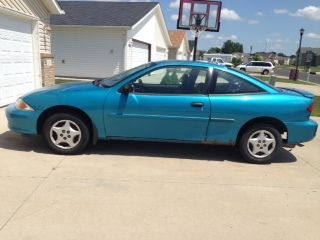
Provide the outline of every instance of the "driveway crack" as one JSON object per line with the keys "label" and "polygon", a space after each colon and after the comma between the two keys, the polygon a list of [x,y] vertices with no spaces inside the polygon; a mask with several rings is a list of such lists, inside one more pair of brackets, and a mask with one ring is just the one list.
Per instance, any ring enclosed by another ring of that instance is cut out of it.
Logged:
{"label": "driveway crack", "polygon": [[0,232],[3,230],[14,217],[19,211],[29,200],[34,194],[45,182],[52,174],[62,163],[65,159],[67,157],[64,157],[64,158],[60,160],[56,166],[52,167],[52,168],[50,171],[43,179],[31,192],[21,203],[9,217],[0,227]]}

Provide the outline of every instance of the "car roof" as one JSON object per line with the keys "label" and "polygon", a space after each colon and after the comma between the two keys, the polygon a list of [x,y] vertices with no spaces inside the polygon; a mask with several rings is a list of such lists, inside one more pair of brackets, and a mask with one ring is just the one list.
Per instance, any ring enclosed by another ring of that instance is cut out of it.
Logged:
{"label": "car roof", "polygon": [[166,60],[164,61],[158,61],[152,62],[155,64],[160,66],[181,65],[190,66],[207,67],[212,67],[222,69],[227,69],[227,67],[222,65],[220,65],[205,61],[196,61],[178,60]]}

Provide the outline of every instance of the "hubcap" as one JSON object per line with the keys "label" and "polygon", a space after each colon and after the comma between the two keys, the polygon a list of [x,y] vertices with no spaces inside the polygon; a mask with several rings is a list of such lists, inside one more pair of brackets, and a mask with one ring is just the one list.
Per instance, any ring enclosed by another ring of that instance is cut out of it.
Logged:
{"label": "hubcap", "polygon": [[247,144],[247,148],[250,154],[255,157],[258,158],[264,158],[270,155],[274,150],[276,146],[276,141],[274,136],[271,132],[264,130],[259,130],[250,135]]}
{"label": "hubcap", "polygon": [[52,142],[56,146],[62,149],[71,149],[78,145],[81,139],[81,131],[78,125],[74,122],[70,120],[61,120],[53,124],[53,125],[50,130],[50,138]]}

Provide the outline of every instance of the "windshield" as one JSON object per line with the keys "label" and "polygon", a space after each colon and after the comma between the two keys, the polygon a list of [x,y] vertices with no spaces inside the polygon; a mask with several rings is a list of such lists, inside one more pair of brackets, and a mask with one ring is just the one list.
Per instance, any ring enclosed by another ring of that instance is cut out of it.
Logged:
{"label": "windshield", "polygon": [[244,75],[251,78],[256,80],[257,81],[265,85],[266,85],[271,88],[277,91],[278,93],[279,91],[279,89],[269,84],[268,82],[264,81],[263,81],[260,79],[246,73],[240,70],[232,68],[232,71],[243,74]]}
{"label": "windshield", "polygon": [[125,79],[129,76],[135,73],[153,65],[155,63],[147,63],[128,70],[124,71],[120,73],[107,78],[101,79],[101,84],[106,87],[110,87],[115,85]]}

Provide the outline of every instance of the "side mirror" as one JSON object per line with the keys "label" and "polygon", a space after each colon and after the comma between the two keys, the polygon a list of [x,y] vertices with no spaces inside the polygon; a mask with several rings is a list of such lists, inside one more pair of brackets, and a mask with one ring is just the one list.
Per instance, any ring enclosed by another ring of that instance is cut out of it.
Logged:
{"label": "side mirror", "polygon": [[119,91],[123,94],[128,94],[133,92],[134,90],[134,88],[132,84],[127,84]]}

